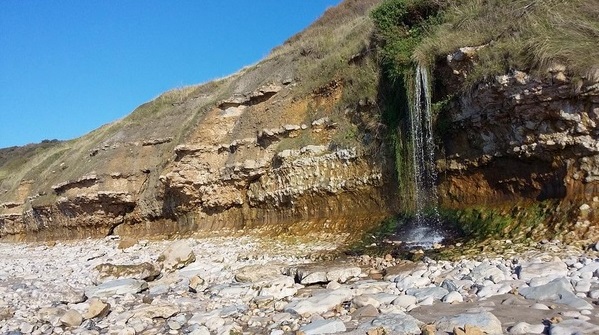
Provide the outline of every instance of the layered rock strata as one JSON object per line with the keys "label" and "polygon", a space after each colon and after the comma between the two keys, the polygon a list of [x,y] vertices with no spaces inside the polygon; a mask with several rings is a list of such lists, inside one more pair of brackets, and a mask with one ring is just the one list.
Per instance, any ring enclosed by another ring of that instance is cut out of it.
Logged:
{"label": "layered rock strata", "polygon": [[[541,201],[553,201],[555,205],[552,221],[575,223],[577,234],[596,233],[593,224],[599,222],[599,83],[592,80],[577,80],[566,75],[564,67],[556,67],[562,71],[552,71],[544,78],[519,71],[496,77],[493,81],[480,84],[466,94],[460,94],[459,100],[444,117],[444,159],[438,161],[443,177],[441,184],[442,201],[446,206],[460,208],[479,205],[498,206],[520,204],[524,206]],[[469,50],[460,57],[448,57],[454,80],[467,75],[468,63],[475,62],[475,50]]]}

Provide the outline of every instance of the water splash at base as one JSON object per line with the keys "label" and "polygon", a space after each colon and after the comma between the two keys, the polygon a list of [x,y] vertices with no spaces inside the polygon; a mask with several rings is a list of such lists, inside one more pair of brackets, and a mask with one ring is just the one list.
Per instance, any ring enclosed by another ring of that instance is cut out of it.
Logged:
{"label": "water splash at base", "polygon": [[410,249],[414,248],[431,249],[438,245],[440,245],[452,234],[446,229],[442,229],[443,226],[437,217],[431,217],[419,216],[421,217],[404,220],[406,221],[398,224],[398,230],[389,239],[396,244],[400,245],[404,248]]}

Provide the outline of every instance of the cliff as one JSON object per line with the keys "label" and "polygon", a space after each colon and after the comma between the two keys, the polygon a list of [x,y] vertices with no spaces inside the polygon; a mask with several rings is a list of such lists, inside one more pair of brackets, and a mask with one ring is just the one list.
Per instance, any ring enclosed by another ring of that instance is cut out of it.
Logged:
{"label": "cliff", "polygon": [[[378,71],[373,58],[367,51],[372,25],[366,13],[376,1],[348,1],[330,10],[309,28],[274,50],[264,60],[233,75],[207,84],[170,91],[136,109],[131,115],[72,141],[47,143],[19,148],[2,149],[0,163],[0,238],[11,239],[77,238],[110,234],[165,235],[202,230],[264,228],[274,232],[300,232],[310,229],[340,230],[349,228],[363,230],[394,211],[394,182],[385,163],[387,152],[369,149],[381,144],[381,140],[369,137],[367,145],[362,135],[369,132],[367,122],[359,115],[375,115],[375,89],[359,93],[356,86],[377,83]],[[364,73],[358,78],[354,78],[357,71]]]}
{"label": "cliff", "polygon": [[[563,64],[542,77],[516,70],[479,84],[469,92],[457,95],[452,104],[441,117],[445,127],[443,131],[444,156],[437,161],[441,174],[440,188],[442,202],[445,207],[459,209],[478,209],[477,215],[493,214],[514,220],[502,228],[507,234],[511,228],[519,230],[525,235],[543,238],[554,236],[571,239],[598,238],[597,224],[599,220],[599,81],[586,80],[575,87],[573,78],[566,74]],[[458,57],[460,61],[449,55],[447,67],[438,70],[452,75],[455,79],[462,75],[463,63],[469,63],[477,56],[473,52],[467,57]],[[533,225],[526,227],[516,227],[520,224]]]}
{"label": "cliff", "polygon": [[[302,233],[313,230],[364,232],[389,216],[410,211],[410,132],[406,126],[416,63],[430,68],[436,153],[434,166],[440,178],[435,185],[443,217],[475,236],[504,235],[539,238],[599,238],[596,227],[599,222],[599,76],[592,76],[593,64],[557,53],[555,58],[521,54],[535,49],[521,41],[534,30],[536,19],[555,10],[581,12],[588,4],[577,0],[563,8],[541,3],[537,6],[486,8],[487,4],[474,2],[478,14],[460,18],[461,5],[446,1],[348,0],[326,12],[317,22],[276,49],[262,61],[228,77],[204,84],[170,91],[136,109],[132,114],[78,139],[0,150],[0,238],[11,240],[84,237],[110,234],[133,235],[167,235],[200,231],[261,229],[273,233]],[[504,20],[503,14],[518,17],[518,26]],[[538,31],[538,41],[555,37]],[[585,24],[583,38],[595,33]],[[586,13],[591,23],[595,13],[587,8]],[[503,33],[487,28],[491,22]]]}

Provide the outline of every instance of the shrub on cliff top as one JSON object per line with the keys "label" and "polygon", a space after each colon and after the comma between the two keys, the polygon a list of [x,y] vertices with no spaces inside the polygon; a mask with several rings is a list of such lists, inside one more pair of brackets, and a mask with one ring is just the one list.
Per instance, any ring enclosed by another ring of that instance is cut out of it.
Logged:
{"label": "shrub on cliff top", "polygon": [[438,0],[387,0],[370,13],[376,27],[376,38],[383,68],[390,79],[396,80],[404,77],[407,72],[411,72],[413,68],[413,53],[421,41],[428,27],[437,24],[437,13],[446,6],[446,1]]}

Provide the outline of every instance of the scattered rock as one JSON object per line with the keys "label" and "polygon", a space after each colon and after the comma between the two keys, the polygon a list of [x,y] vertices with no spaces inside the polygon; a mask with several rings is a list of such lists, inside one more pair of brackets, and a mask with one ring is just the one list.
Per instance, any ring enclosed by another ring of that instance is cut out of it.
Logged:
{"label": "scattered rock", "polygon": [[83,322],[83,318],[81,314],[78,311],[71,309],[61,316],[60,319],[61,323],[67,327],[78,327]]}
{"label": "scattered rock", "polygon": [[534,287],[524,287],[519,290],[519,293],[527,299],[534,300],[547,300],[568,305],[578,309],[593,309],[593,306],[582,298],[576,296],[573,292],[572,286],[566,278],[561,277],[553,280],[547,284]]}
{"label": "scattered rock", "polygon": [[[115,250],[114,239],[59,244],[51,249],[43,245],[30,246],[12,245],[9,249],[0,243],[0,301],[0,332],[19,331],[23,333],[45,334],[53,331],[78,334],[96,333],[121,334],[150,333],[224,334],[241,330],[269,334],[343,333],[348,334],[436,334],[453,332],[457,334],[500,333],[501,325],[493,315],[507,316],[501,309],[511,309],[516,318],[509,318],[509,334],[540,334],[549,332],[549,322],[553,324],[551,333],[594,331],[595,309],[573,310],[573,307],[593,307],[585,299],[594,295],[599,264],[594,254],[579,254],[570,246],[561,254],[568,269],[568,276],[547,282],[544,276],[534,277],[527,282],[517,279],[518,264],[526,264],[527,254],[535,258],[534,263],[556,261],[548,258],[554,251],[522,253],[513,259],[490,259],[479,261],[466,258],[454,261],[434,260],[423,257],[421,262],[409,263],[390,257],[359,257],[354,259],[311,264],[296,264],[311,261],[303,257],[314,252],[298,249],[300,256],[287,256],[289,245],[275,251],[257,253],[251,238],[242,237],[233,239],[217,239],[218,243],[192,242],[198,261],[179,270],[162,272],[151,284],[151,291],[140,292],[149,286],[147,281],[123,278],[88,287],[84,291],[89,300],[84,302],[80,293],[66,298],[92,282],[94,268],[118,269],[118,264],[150,264],[154,255],[165,249],[166,242],[145,242],[133,251],[121,252]],[[279,268],[317,268],[305,275],[324,273],[325,282],[307,286],[297,283],[292,276],[281,274]],[[367,271],[345,281],[332,270],[352,269],[357,263]],[[550,312],[547,325],[523,323],[525,313],[543,316],[543,310]],[[505,294],[500,305],[495,298],[483,300],[485,290],[495,294]],[[375,279],[365,276],[369,269],[376,269],[385,279]],[[417,319],[423,313],[429,313],[426,320],[438,320],[427,327]],[[38,262],[36,256],[50,254],[56,263]],[[61,254],[78,254],[80,258],[63,263]],[[385,267],[397,262],[402,265],[394,267],[395,274],[390,275]],[[547,241],[542,247],[555,249],[556,243]],[[331,271],[338,280],[328,281]],[[517,320],[518,313],[523,313],[523,320]],[[322,252],[322,244],[313,250]],[[279,248],[276,244],[269,244],[269,248]],[[454,315],[442,318],[438,315]]]}
{"label": "scattered rock", "polygon": [[306,285],[321,283],[325,283],[333,281],[341,283],[345,283],[348,279],[358,277],[361,273],[361,269],[357,267],[338,265],[303,265],[296,267],[288,268],[285,273],[295,277],[297,282]]}
{"label": "scattered rock", "polygon": [[58,300],[61,302],[69,304],[74,304],[82,302],[86,300],[85,294],[83,290],[76,289],[71,287],[67,287],[62,294],[60,299]]}
{"label": "scattered rock", "polygon": [[422,335],[435,335],[437,334],[437,330],[434,324],[430,324],[423,326],[421,329]]}
{"label": "scattered rock", "polygon": [[392,304],[403,308],[407,308],[410,306],[416,305],[417,301],[417,297],[410,295],[402,295],[398,297],[392,302]]}
{"label": "scattered rock", "polygon": [[364,318],[376,317],[380,314],[377,308],[371,305],[366,305],[355,310],[351,315],[352,319],[358,320]]}
{"label": "scattered rock", "polygon": [[557,258],[550,262],[537,262],[525,263],[520,266],[517,272],[520,279],[528,282],[534,278],[541,277],[545,277],[547,282],[556,278],[566,277],[568,273],[568,268],[566,264],[561,260]]}
{"label": "scattered rock", "polygon": [[188,265],[196,260],[190,241],[186,240],[178,240],[169,245],[158,258],[157,261],[161,264],[164,271],[169,272],[182,268]]}
{"label": "scattered rock", "polygon": [[453,333],[455,335],[484,335],[485,333],[479,328],[475,326],[469,325],[471,324],[466,324],[463,328],[457,327],[454,328]]}
{"label": "scattered rock", "polygon": [[430,297],[434,300],[440,300],[449,293],[446,289],[439,287],[428,287],[426,288],[415,288],[406,290],[406,294],[415,296],[419,302],[424,300]]}
{"label": "scattered rock", "polygon": [[100,318],[104,317],[109,313],[110,309],[110,304],[104,302],[97,298],[92,298],[88,301],[89,305],[87,311],[83,314],[83,318],[86,319]]}
{"label": "scattered rock", "polygon": [[271,265],[252,265],[244,267],[239,269],[235,275],[235,280],[242,282],[250,283],[261,282],[267,282],[282,275],[281,268],[282,270],[282,265],[273,264]]}
{"label": "scattered rock", "polygon": [[346,327],[342,321],[337,319],[330,320],[326,320],[317,320],[310,323],[300,328],[300,332],[306,335],[311,335],[330,334],[342,332],[346,331]]}
{"label": "scattered rock", "polygon": [[537,334],[543,334],[545,330],[545,326],[543,324],[533,325],[529,324],[525,322],[518,322],[513,326],[508,329],[509,333],[514,335]]}
{"label": "scattered rock", "polygon": [[345,288],[341,288],[330,292],[326,292],[315,295],[307,299],[294,301],[285,306],[284,310],[290,312],[296,313],[300,315],[311,314],[322,314],[343,303],[350,300],[353,296],[351,290]]}
{"label": "scattered rock", "polygon": [[189,290],[194,293],[198,293],[199,292],[202,285],[204,285],[205,282],[206,281],[196,274],[189,279]]}
{"label": "scattered rock", "polygon": [[443,302],[450,303],[456,303],[463,302],[463,297],[460,293],[456,291],[452,291],[447,294],[441,299]]}
{"label": "scattered rock", "polygon": [[96,266],[95,269],[98,273],[96,277],[95,282],[99,284],[108,281],[124,278],[129,278],[147,281],[151,281],[160,275],[160,271],[152,264],[148,262],[145,262],[140,264],[122,265],[117,265],[108,263],[104,263]]}

